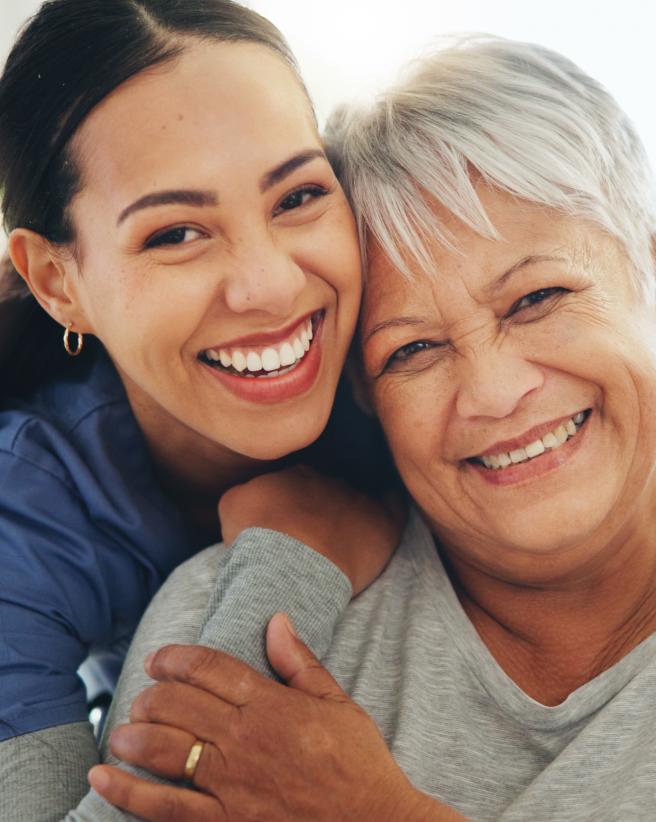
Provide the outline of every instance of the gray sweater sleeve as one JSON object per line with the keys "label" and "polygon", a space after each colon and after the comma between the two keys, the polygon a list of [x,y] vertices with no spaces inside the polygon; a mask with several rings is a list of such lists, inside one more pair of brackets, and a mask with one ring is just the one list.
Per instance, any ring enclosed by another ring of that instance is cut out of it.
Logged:
{"label": "gray sweater sleeve", "polygon": [[[330,645],[335,625],[351,598],[350,582],[331,562],[294,539],[266,529],[249,529],[240,536],[229,550],[221,546],[209,548],[176,569],[152,601],[138,629],[126,660],[110,712],[102,745],[102,759],[119,765],[108,750],[107,739],[112,728],[127,721],[131,703],[138,693],[152,683],[143,669],[143,661],[150,652],[168,643],[201,643],[233,654],[267,675],[274,675],[266,659],[264,639],[266,624],[273,613],[282,609],[290,615],[299,634],[320,658]],[[65,817],[66,822],[109,822],[136,818],[112,807],[93,791],[89,791],[80,804]],[[121,763],[125,769],[156,782],[168,781]]]}

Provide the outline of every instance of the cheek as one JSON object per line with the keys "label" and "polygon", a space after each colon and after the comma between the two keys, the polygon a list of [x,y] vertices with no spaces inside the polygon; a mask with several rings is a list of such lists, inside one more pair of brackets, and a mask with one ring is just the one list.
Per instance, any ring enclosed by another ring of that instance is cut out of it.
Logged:
{"label": "cheek", "polygon": [[[432,381],[424,376],[405,379],[401,377],[385,378],[372,393],[374,408],[384,430],[396,463],[402,473],[407,472],[426,474],[431,465],[441,452],[445,428],[445,411],[443,405],[439,402]],[[410,482],[410,477],[405,481]]]}

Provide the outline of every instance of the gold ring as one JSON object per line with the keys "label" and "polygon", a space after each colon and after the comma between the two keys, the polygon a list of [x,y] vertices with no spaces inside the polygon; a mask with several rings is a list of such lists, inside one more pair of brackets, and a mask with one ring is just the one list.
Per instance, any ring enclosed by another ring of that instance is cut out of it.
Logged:
{"label": "gold ring", "polygon": [[192,781],[201,756],[202,754],[205,743],[199,740],[196,740],[191,747],[184,767],[184,779],[190,782]]}

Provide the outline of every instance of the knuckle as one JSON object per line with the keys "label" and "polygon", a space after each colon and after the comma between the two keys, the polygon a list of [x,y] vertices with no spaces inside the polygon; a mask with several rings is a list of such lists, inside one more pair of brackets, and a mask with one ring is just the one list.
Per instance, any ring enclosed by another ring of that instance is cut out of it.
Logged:
{"label": "knuckle", "polygon": [[180,678],[191,684],[201,684],[205,682],[207,676],[215,672],[219,653],[210,648],[205,646],[196,646],[187,650],[181,656],[180,663],[177,667]]}
{"label": "knuckle", "polygon": [[132,722],[142,719],[153,719],[157,717],[161,708],[162,700],[162,690],[166,688],[163,683],[156,683],[140,693],[134,701],[130,711],[130,718]]}

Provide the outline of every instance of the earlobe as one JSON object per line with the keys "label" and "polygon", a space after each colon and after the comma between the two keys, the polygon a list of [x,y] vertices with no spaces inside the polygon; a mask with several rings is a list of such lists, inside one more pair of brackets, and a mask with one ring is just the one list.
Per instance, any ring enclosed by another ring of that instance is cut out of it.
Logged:
{"label": "earlobe", "polygon": [[9,254],[15,267],[42,308],[55,320],[65,327],[72,322],[77,330],[88,331],[84,326],[84,318],[79,306],[73,296],[74,292],[68,285],[74,263],[67,264],[44,236],[28,229],[18,227],[10,235],[8,245]]}

